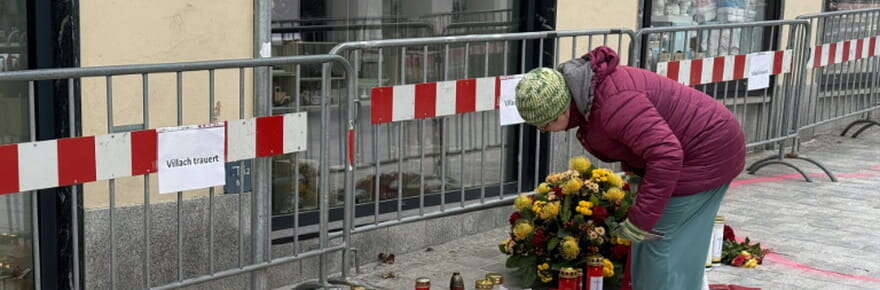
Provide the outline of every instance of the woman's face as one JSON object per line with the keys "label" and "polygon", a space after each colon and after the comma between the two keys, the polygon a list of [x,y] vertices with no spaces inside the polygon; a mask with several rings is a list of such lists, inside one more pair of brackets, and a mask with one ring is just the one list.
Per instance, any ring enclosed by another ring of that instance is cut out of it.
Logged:
{"label": "woman's face", "polygon": [[551,132],[562,131],[567,128],[569,122],[569,118],[570,110],[566,110],[554,120],[544,126],[538,129],[545,132]]}

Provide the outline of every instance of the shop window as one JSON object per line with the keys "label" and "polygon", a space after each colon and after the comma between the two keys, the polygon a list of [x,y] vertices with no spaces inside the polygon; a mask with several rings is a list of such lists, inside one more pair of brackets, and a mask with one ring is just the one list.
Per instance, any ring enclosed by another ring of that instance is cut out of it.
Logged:
{"label": "shop window", "polygon": [[[31,198],[32,194],[28,192],[0,195],[0,289],[33,289],[33,276],[32,202]],[[1,0],[0,5],[0,72],[23,70],[28,68],[28,59],[27,0]],[[0,145],[30,141],[28,117],[28,86],[26,82],[0,82]]]}
{"label": "shop window", "polygon": [[[369,126],[369,91],[375,86],[504,74],[502,64],[505,58],[512,63],[519,59],[516,46],[511,45],[505,55],[503,42],[484,44],[475,44],[468,48],[463,45],[454,45],[449,48],[450,57],[461,59],[469,55],[467,65],[462,61],[451,62],[444,68],[445,51],[442,45],[383,49],[367,49],[345,56],[357,69],[360,104],[358,111],[359,121],[363,119],[359,132],[357,159],[381,164],[379,170],[369,168],[358,170],[355,179],[355,197],[358,204],[396,200],[400,194],[404,199],[418,197],[422,191],[422,180],[425,194],[437,194],[441,188],[440,144],[445,144],[455,165],[446,166],[446,190],[476,186],[480,183],[478,168],[459,168],[459,159],[479,158],[478,135],[460,137],[468,140],[459,143],[459,126],[449,126],[444,137],[439,134],[439,122],[425,122],[423,129],[407,122],[402,128],[372,130]],[[342,42],[441,36],[517,32],[520,26],[514,8],[520,6],[517,0],[445,0],[441,1],[419,0],[274,0],[272,28],[272,55],[280,56],[325,54]],[[320,131],[321,65],[305,66],[278,66],[273,69],[273,112],[277,114],[307,110],[309,118],[309,151],[273,158],[273,215],[283,215],[316,209],[318,202],[318,153]],[[331,83],[331,106],[330,143],[325,145],[330,152],[330,206],[340,206],[343,201],[342,141],[340,99],[345,80],[341,70],[334,68]],[[478,117],[465,122],[465,132],[481,134]],[[500,134],[493,132],[487,140],[491,145],[500,142]],[[454,154],[461,151],[462,145],[468,153],[464,157]],[[419,147],[424,148],[425,159],[422,165]],[[466,171],[465,180],[459,180],[461,170]],[[378,144],[377,149],[372,148],[374,137]],[[397,164],[402,158],[403,165],[398,169]],[[497,181],[498,177],[485,177]]]}
{"label": "shop window", "polygon": [[876,0],[826,0],[825,10],[830,12],[833,11],[852,10],[861,9],[876,8],[880,8],[880,1]]}

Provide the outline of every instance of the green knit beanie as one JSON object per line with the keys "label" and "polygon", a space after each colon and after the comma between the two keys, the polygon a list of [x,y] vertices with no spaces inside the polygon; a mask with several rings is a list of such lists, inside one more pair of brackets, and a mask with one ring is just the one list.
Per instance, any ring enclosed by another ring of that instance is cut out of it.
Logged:
{"label": "green knit beanie", "polygon": [[527,73],[523,77],[516,87],[516,106],[522,118],[528,123],[538,127],[542,127],[556,119],[570,107],[571,96],[562,74],[556,70],[542,67],[534,69]]}

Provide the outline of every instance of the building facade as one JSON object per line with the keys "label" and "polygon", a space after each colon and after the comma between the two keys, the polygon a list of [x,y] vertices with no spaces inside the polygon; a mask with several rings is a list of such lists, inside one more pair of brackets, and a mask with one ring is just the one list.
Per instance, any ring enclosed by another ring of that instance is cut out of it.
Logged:
{"label": "building facade", "polygon": [[[325,54],[341,42],[537,31],[612,28],[640,29],[646,27],[701,25],[784,19],[815,12],[880,7],[880,0],[628,0],[624,1],[580,0],[537,1],[533,0],[327,0],[272,0],[270,44],[256,44],[255,1],[187,1],[0,0],[0,72],[59,67],[78,67]],[[543,51],[528,51],[514,42],[510,48],[486,44],[479,53],[471,47],[420,46],[397,51],[366,51],[360,56],[345,55],[358,67],[359,116],[363,119],[358,158],[375,164],[375,171],[356,176],[355,201],[364,206],[358,218],[394,213],[399,201],[407,211],[421,195],[446,196],[440,189],[468,191],[488,184],[462,160],[475,158],[478,146],[501,147],[512,142],[512,132],[491,131],[500,137],[486,141],[467,136],[469,131],[484,133],[479,125],[497,120],[471,119],[445,129],[443,123],[431,122],[394,129],[390,127],[369,131],[369,99],[371,87],[416,81],[435,81],[517,73],[500,63],[526,67],[544,61]],[[66,288],[76,274],[90,290],[107,288],[107,234],[111,190],[115,192],[114,217],[117,231],[141,222],[145,192],[154,205],[156,249],[175,248],[173,234],[160,235],[175,222],[169,218],[177,209],[177,195],[159,195],[155,174],[149,178],[120,178],[113,184],[98,181],[74,188],[81,193],[78,200],[69,201],[71,187],[0,196],[0,249],[14,249],[17,255],[0,254],[0,264],[15,264],[20,275],[0,276],[0,288],[29,289],[34,283],[34,247],[40,248],[39,278],[42,288]],[[67,104],[67,83],[36,82],[30,107],[28,83],[0,83],[0,145],[73,136],[86,136],[179,125],[176,110],[183,110],[182,124],[199,124],[253,116],[255,93],[250,69],[240,83],[237,71],[217,71],[214,103],[208,103],[208,73],[183,74],[182,107],[178,107],[175,75],[150,78],[150,110],[143,110],[142,79],[136,76],[115,78],[85,78],[75,82],[75,106]],[[317,219],[317,155],[307,152],[275,157],[272,162],[273,247],[289,247],[292,240],[309,240],[314,236]],[[272,68],[271,99],[273,114],[307,110],[311,125],[320,123],[321,66],[281,66]],[[142,287],[138,263],[143,253],[136,251],[141,235],[119,240],[120,268],[118,288]],[[184,192],[185,218],[193,233],[205,228],[207,189]],[[192,234],[185,237],[187,261],[189,277],[204,273],[205,235]],[[440,154],[444,148],[457,153],[462,165],[446,167],[434,161],[423,164],[401,161],[403,168],[379,165],[421,154]],[[221,207],[237,212],[232,196],[252,190],[248,181],[214,189]],[[656,55],[711,51],[712,47],[682,38]],[[342,203],[341,168],[331,168],[331,207]],[[583,38],[554,47],[559,51],[576,51],[600,40]],[[331,82],[331,102],[339,108],[343,77],[334,75]],[[474,61],[427,63],[445,52],[457,57],[472,55]],[[152,287],[176,280],[172,272],[155,270]],[[484,177],[502,184],[518,178],[535,179],[510,172]],[[152,260],[154,269],[174,268],[172,257],[159,255]],[[227,164],[228,171],[241,171],[250,178],[250,162]],[[342,146],[331,148],[331,164],[343,164]],[[234,240],[237,224],[230,222],[217,231]],[[80,273],[73,273],[70,251],[81,252]],[[77,214],[82,234],[70,234],[71,214]],[[320,128],[310,126],[309,146],[316,146]],[[280,286],[310,277],[287,277],[272,283]],[[33,245],[33,224],[39,224],[39,243]],[[534,152],[528,160],[549,156],[550,152]],[[498,151],[499,157],[513,163],[515,156]],[[78,204],[78,212],[62,211],[72,202]],[[71,239],[80,239],[80,249],[73,248]],[[108,98],[108,82],[112,84],[113,96]],[[231,258],[219,266],[232,267]],[[629,50],[622,49],[621,55],[628,58]],[[74,114],[74,125],[65,117]],[[334,142],[344,142],[339,133]]]}

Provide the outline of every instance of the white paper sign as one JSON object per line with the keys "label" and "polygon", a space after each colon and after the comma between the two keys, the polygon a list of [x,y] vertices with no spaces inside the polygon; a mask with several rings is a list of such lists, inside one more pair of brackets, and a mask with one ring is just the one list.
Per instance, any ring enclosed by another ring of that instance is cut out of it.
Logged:
{"label": "white paper sign", "polygon": [[168,128],[158,130],[158,177],[159,193],[169,193],[225,185],[225,129],[222,124]]}
{"label": "white paper sign", "polygon": [[524,123],[524,121],[520,115],[516,107],[515,93],[515,89],[520,80],[522,79],[523,75],[514,75],[510,76],[505,76],[501,77],[500,86],[501,84],[501,94],[499,102],[499,118],[501,126]]}
{"label": "white paper sign", "polygon": [[748,86],[748,91],[767,88],[769,87],[769,82],[772,66],[773,52],[752,53],[749,57]]}

